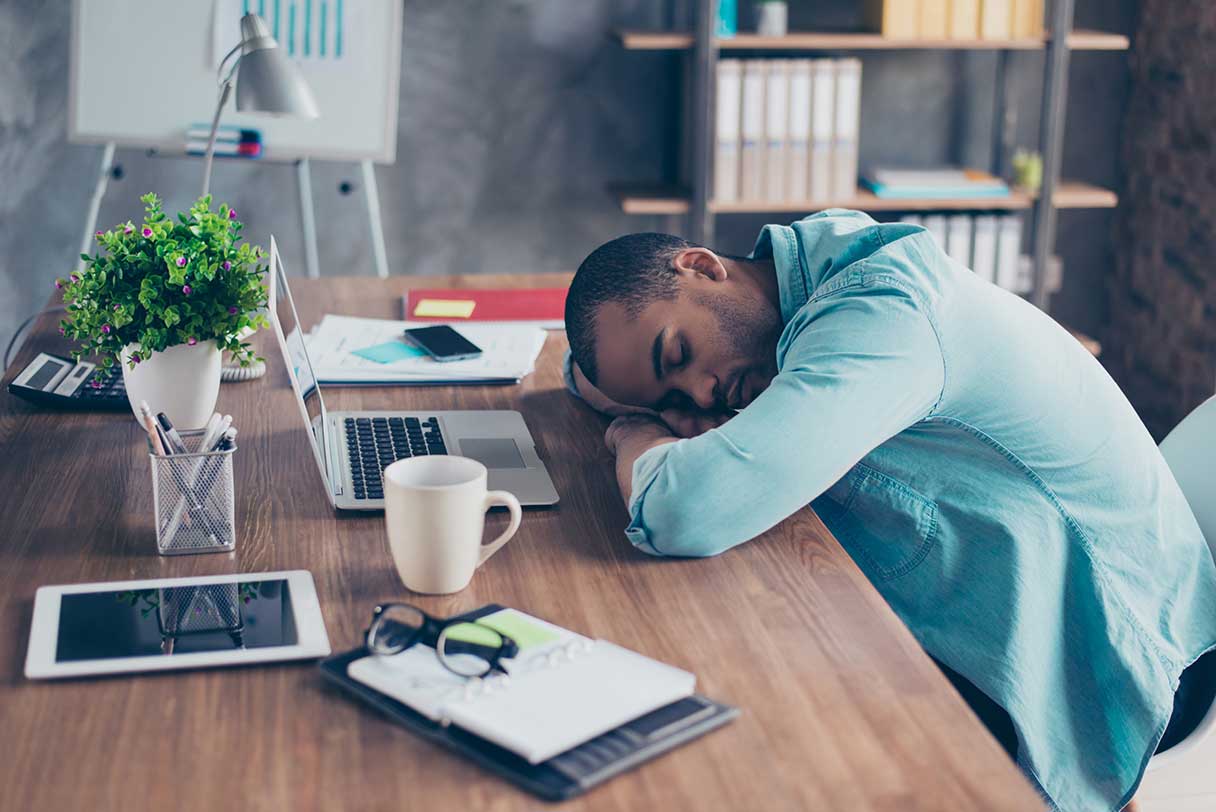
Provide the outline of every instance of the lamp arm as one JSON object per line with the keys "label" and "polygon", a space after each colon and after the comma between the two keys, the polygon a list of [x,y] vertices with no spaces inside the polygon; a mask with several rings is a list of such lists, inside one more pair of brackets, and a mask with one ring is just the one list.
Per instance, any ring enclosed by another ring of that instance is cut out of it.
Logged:
{"label": "lamp arm", "polygon": [[234,83],[231,76],[224,82],[213,118],[204,159],[204,176],[201,196],[207,196],[209,192],[215,145],[217,139],[218,127],[223,108],[229,98]]}
{"label": "lamp arm", "polygon": [[225,55],[219,64],[217,71],[217,83],[221,84],[232,80],[236,70],[239,59],[233,65],[227,76],[223,76],[225,66],[231,58],[239,52],[246,44],[245,40],[242,40]]}

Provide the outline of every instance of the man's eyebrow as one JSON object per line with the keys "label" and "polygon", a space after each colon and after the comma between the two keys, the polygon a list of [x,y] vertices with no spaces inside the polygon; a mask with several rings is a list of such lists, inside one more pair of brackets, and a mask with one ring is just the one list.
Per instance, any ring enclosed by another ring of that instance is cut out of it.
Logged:
{"label": "man's eyebrow", "polygon": [[663,376],[662,371],[663,338],[666,332],[666,327],[655,337],[652,348],[652,364],[656,380],[661,380]]}

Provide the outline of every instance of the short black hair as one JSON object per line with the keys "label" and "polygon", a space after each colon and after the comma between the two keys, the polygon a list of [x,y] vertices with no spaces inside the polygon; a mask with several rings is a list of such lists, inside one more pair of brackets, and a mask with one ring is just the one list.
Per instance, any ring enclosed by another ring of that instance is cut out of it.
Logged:
{"label": "short black hair", "polygon": [[673,262],[679,252],[696,245],[679,237],[658,233],[637,233],[616,238],[595,249],[580,265],[570,286],[565,305],[565,324],[573,358],[586,378],[594,385],[597,379],[595,330],[598,310],[604,303],[613,302],[622,305],[630,318],[636,318],[646,306],[657,300],[676,298],[678,281]]}

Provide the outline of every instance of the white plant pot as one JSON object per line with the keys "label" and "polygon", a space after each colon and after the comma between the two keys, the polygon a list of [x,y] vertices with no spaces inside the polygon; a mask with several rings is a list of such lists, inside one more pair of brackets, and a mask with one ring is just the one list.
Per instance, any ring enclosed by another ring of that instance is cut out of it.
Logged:
{"label": "white plant pot", "polygon": [[122,374],[130,405],[137,418],[140,418],[139,403],[146,400],[154,413],[164,412],[178,429],[203,428],[214,412],[220,386],[222,354],[214,341],[205,341],[192,346],[184,344],[170,347],[163,351],[153,353],[151,358],[140,362],[132,369],[129,364],[129,358],[136,345],[128,345],[121,353]]}
{"label": "white plant pot", "polygon": [[786,2],[770,2],[759,2],[757,13],[757,34],[761,36],[776,37],[784,37],[788,32],[788,7]]}

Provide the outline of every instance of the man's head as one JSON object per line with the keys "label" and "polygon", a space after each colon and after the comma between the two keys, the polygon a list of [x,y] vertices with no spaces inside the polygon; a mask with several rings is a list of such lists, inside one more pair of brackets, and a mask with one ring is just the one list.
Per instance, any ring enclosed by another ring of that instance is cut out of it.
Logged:
{"label": "man's head", "polygon": [[590,382],[618,403],[655,408],[741,409],[765,388],[776,373],[775,347],[782,328],[772,264],[726,256],[666,234],[642,233],[616,238],[593,251],[579,267],[568,293],[565,317],[573,358]]}

